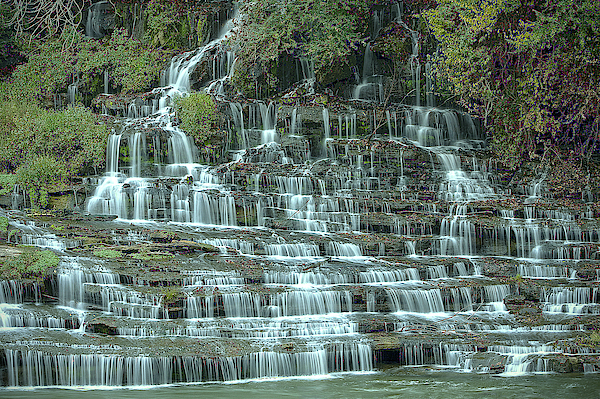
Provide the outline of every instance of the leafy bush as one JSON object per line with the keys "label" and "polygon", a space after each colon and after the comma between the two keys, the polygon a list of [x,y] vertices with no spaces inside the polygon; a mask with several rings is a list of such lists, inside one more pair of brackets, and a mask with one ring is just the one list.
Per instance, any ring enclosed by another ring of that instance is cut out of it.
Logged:
{"label": "leafy bush", "polygon": [[108,70],[116,85],[120,85],[124,93],[142,92],[151,88],[159,79],[159,73],[170,58],[167,53],[134,39],[129,38],[126,29],[115,29],[110,37],[99,45],[99,54],[93,50],[79,54],[79,58],[85,67],[81,68],[81,73],[91,75],[90,65],[83,62],[92,59],[97,67],[93,70],[99,72]]}
{"label": "leafy bush", "polygon": [[176,49],[186,44],[191,31],[187,13],[181,12],[175,4],[171,2],[166,3],[160,0],[150,0],[145,11],[147,16],[145,35],[145,41],[155,47],[161,47],[165,48]]}
{"label": "leafy bush", "polygon": [[450,82],[449,89],[458,96],[469,110],[481,116],[492,134],[492,145],[508,164],[517,167],[523,160],[555,155],[588,159],[600,148],[600,92],[597,85],[600,80],[600,41],[596,33],[600,27],[597,16],[598,4],[597,0],[581,0],[575,8],[570,0],[523,2],[512,0],[475,1],[469,0],[445,0],[436,7],[423,13],[440,45],[440,55],[436,60],[437,77]]}
{"label": "leafy bush", "polygon": [[5,195],[9,194],[14,190],[14,186],[15,186],[17,182],[17,178],[16,175],[12,174],[0,174],[0,195]]}
{"label": "leafy bush", "polygon": [[367,32],[370,9],[373,2],[365,0],[349,0],[342,2],[336,2],[301,0],[290,2],[282,2],[278,0],[259,0],[245,3],[242,11],[247,21],[240,33],[235,36],[232,44],[238,48],[234,83],[247,95],[251,96],[253,87],[250,83],[262,78],[270,88],[275,88],[277,80],[272,70],[282,54],[311,58],[314,62],[316,75],[324,74],[334,68],[349,64],[349,59],[363,42]]}
{"label": "leafy bush", "polygon": [[33,42],[27,62],[17,67],[10,80],[9,90],[12,98],[49,104],[56,93],[66,93],[69,84],[76,84],[80,92],[94,95],[100,92],[102,88],[101,77],[104,71],[108,71],[114,86],[119,86],[124,93],[142,92],[152,87],[158,80],[160,71],[167,61],[167,53],[129,37],[128,32],[123,29],[115,29],[111,35],[99,40],[88,38],[76,31],[66,31],[60,36],[54,37],[45,41]]}
{"label": "leafy bush", "polygon": [[45,155],[61,161],[69,175],[74,175],[90,167],[98,167],[104,160],[105,147],[106,139],[109,133],[107,126],[99,123],[98,119],[87,109],[81,106],[69,107],[63,111],[41,111],[35,117],[19,119],[16,128],[12,133],[13,145],[18,148],[19,158],[23,160],[28,157]]}
{"label": "leafy bush", "polygon": [[29,248],[23,247],[23,252],[19,255],[13,258],[9,258],[3,265],[0,265],[0,276],[5,279],[38,279],[42,278],[46,275],[54,268],[58,266],[59,262],[59,258],[54,252],[47,250],[40,250],[33,248]]}
{"label": "leafy bush", "polygon": [[211,96],[203,92],[193,92],[186,96],[175,99],[175,107],[177,115],[181,122],[180,127],[200,145],[207,144],[217,133],[218,115],[215,102]]}
{"label": "leafy bush", "polygon": [[0,167],[8,172],[15,171],[27,162],[38,169],[31,177],[22,169],[18,177],[5,177],[0,180],[0,186],[4,190],[11,190],[16,178],[21,182],[39,178],[38,174],[45,168],[42,164],[56,166],[62,180],[101,166],[104,161],[106,140],[109,134],[109,128],[100,122],[90,111],[81,106],[70,107],[62,111],[45,110],[34,104],[23,106],[14,99],[0,103]]}
{"label": "leafy bush", "polygon": [[54,94],[61,91],[66,93],[68,84],[72,82],[74,55],[71,51],[64,50],[64,41],[56,38],[43,43],[32,42],[32,48],[27,48],[28,55],[27,62],[17,66],[6,86],[9,97],[24,103],[28,102],[43,103],[52,99]]}
{"label": "leafy bush", "polygon": [[58,188],[67,180],[67,172],[64,164],[54,158],[47,156],[40,156],[42,157],[32,158],[19,167],[16,172],[18,183],[22,185],[27,191],[32,207],[37,208],[44,208],[48,206],[48,193],[53,188]]}

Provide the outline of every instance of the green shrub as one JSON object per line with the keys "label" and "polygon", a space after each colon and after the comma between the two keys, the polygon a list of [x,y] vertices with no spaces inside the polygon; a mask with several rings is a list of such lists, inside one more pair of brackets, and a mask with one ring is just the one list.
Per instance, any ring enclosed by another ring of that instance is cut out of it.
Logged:
{"label": "green shrub", "polygon": [[600,93],[597,88],[600,77],[600,41],[592,38],[598,30],[598,0],[580,0],[575,8],[572,1],[566,0],[539,2],[532,8],[529,3],[510,0],[495,0],[483,2],[456,0],[446,0],[422,13],[439,44],[432,66],[439,82],[448,81],[448,88],[468,110],[480,116],[491,137],[492,147],[505,163],[514,169],[519,168],[523,161],[549,158],[590,160],[600,150]]}
{"label": "green shrub", "polygon": [[237,88],[250,97],[259,94],[254,92],[256,83],[262,84],[270,91],[275,90],[278,82],[275,72],[280,55],[286,54],[298,57],[307,57],[313,60],[316,76],[325,76],[333,70],[338,70],[351,64],[350,60],[362,45],[368,34],[368,22],[373,1],[361,0],[347,0],[343,2],[300,0],[289,2],[283,2],[279,0],[258,0],[243,3],[242,11],[245,21],[240,33],[232,39],[232,44],[236,49],[237,60],[233,81]]}
{"label": "green shrub", "polygon": [[[108,127],[100,122],[90,111],[81,106],[69,107],[63,111],[45,110],[33,104],[28,107],[19,107],[13,100],[0,104],[0,121],[7,123],[0,126],[0,167],[6,171],[14,171],[28,160],[43,157],[52,158],[60,163],[68,176],[73,176],[101,166],[105,159],[105,145],[109,132]],[[3,177],[0,181],[0,186],[4,189],[11,189],[10,184],[13,178]],[[21,170],[21,179],[25,177]]]}
{"label": "green shrub", "polygon": [[54,268],[58,266],[59,262],[59,258],[54,252],[47,250],[40,250],[33,248],[25,248],[24,246],[23,251],[20,255],[5,261],[4,265],[0,265],[0,276],[5,279],[38,279],[42,278]]}
{"label": "green shrub", "polygon": [[194,138],[197,144],[204,145],[216,136],[217,133],[218,115],[215,102],[211,96],[203,92],[194,92],[186,96],[175,99],[175,107],[178,117],[181,121],[180,126],[187,134]]}
{"label": "green shrub", "polygon": [[147,16],[145,33],[144,34],[145,41],[155,47],[159,47],[173,49],[177,49],[187,45],[189,36],[191,32],[190,23],[188,17],[188,13],[181,11],[175,4],[168,2],[166,3],[159,0],[150,0],[145,11]]}
{"label": "green shrub", "polygon": [[[92,59],[98,64],[103,61],[102,70],[109,70],[114,83],[122,87],[122,92],[127,93],[141,92],[150,89],[159,79],[160,71],[170,58],[167,53],[130,38],[127,31],[123,29],[115,29],[110,37],[102,43],[99,54],[92,50],[86,53],[80,53],[79,59]],[[81,72],[89,75],[91,71],[82,67]]]}
{"label": "green shrub", "polygon": [[9,219],[5,217],[0,217],[0,233],[3,233],[7,231],[9,224]]}
{"label": "green shrub", "polygon": [[120,87],[124,93],[142,92],[149,89],[159,80],[159,73],[167,61],[167,53],[129,37],[128,31],[116,28],[111,35],[99,40],[87,38],[80,32],[69,31],[60,36],[54,37],[42,42],[33,42],[27,62],[17,67],[8,83],[9,97],[22,101],[37,102],[47,105],[52,104],[55,93],[66,93],[69,85],[77,82],[80,93],[92,96],[101,92],[104,71],[108,71],[114,86]]}
{"label": "green shrub", "polygon": [[49,156],[42,156],[37,158],[32,158],[19,167],[16,172],[18,183],[24,187],[28,195],[33,208],[44,208],[48,206],[48,193],[54,189],[62,188],[67,179],[67,171],[63,163]]}
{"label": "green shrub", "polygon": [[41,103],[50,101],[56,92],[67,92],[67,87],[72,81],[74,54],[70,51],[63,49],[63,41],[58,39],[51,39],[46,42],[34,45],[30,52],[26,63],[17,66],[11,77],[7,82],[8,89],[7,94],[12,98],[23,103]]}
{"label": "green shrub", "polygon": [[17,182],[17,176],[13,174],[0,174],[0,195],[7,195],[11,193],[12,193]]}

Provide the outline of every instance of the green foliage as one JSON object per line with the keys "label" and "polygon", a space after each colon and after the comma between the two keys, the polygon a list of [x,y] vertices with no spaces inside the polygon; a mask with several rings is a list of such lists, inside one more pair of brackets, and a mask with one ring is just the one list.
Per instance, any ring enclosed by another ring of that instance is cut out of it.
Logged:
{"label": "green foliage", "polygon": [[233,43],[238,49],[234,83],[248,95],[252,94],[252,82],[262,79],[270,88],[275,88],[278,80],[272,72],[272,68],[282,54],[289,54],[298,57],[304,56],[314,60],[316,74],[325,74],[328,70],[348,64],[348,60],[364,42],[371,1],[361,0],[347,0],[343,2],[332,2],[305,0],[290,2],[282,2],[278,0],[259,0],[245,3],[241,11],[247,18],[246,24],[235,37]]}
{"label": "green foliage", "polygon": [[115,86],[120,86],[124,93],[140,92],[149,89],[159,78],[159,71],[167,61],[166,53],[130,38],[124,29],[115,29],[111,35],[100,40],[91,39],[78,32],[70,31],[42,42],[34,42],[31,47],[27,63],[18,66],[12,76],[8,89],[11,97],[23,101],[38,101],[44,103],[51,101],[55,93],[65,93],[69,85],[75,82],[82,93],[94,95],[101,91],[99,77],[107,70]]}
{"label": "green foliage", "polygon": [[[23,105],[15,100],[0,103],[0,165],[4,170],[13,171],[29,160],[30,164],[41,157],[46,157],[45,163],[56,161],[60,166],[58,170],[65,173],[65,176],[73,176],[88,169],[100,166],[104,161],[105,145],[109,132],[108,127],[100,122],[90,111],[81,106],[70,107],[62,111],[45,110],[33,104]],[[26,177],[22,170],[19,179]],[[43,166],[38,162],[38,167]]]}
{"label": "green foliage", "polygon": [[177,49],[187,44],[188,37],[190,33],[190,23],[188,13],[181,12],[175,4],[170,2],[166,3],[159,0],[150,0],[145,11],[147,16],[145,35],[145,40],[154,47],[159,47],[173,49]]}
{"label": "green foliage", "polygon": [[48,193],[53,189],[60,188],[67,178],[67,172],[64,164],[54,158],[47,156],[41,156],[36,158],[31,158],[18,168],[16,172],[18,183],[26,189],[30,199],[31,205],[35,208],[44,208],[48,206]]}
{"label": "green foliage", "polygon": [[94,256],[102,258],[106,258],[111,259],[118,258],[122,256],[121,252],[117,251],[118,250],[106,249],[97,249],[93,251]]}
{"label": "green foliage", "polygon": [[70,52],[63,50],[63,41],[55,39],[53,39],[39,45],[38,51],[29,54],[27,62],[18,66],[17,67],[8,81],[11,85],[7,85],[7,92],[11,98],[24,102],[40,102],[52,98],[53,94],[61,91],[66,92],[71,77],[73,72],[73,56]]}
{"label": "green foliage", "polygon": [[40,250],[33,248],[29,248],[23,247],[23,252],[19,255],[13,258],[9,258],[3,265],[0,265],[0,276],[5,279],[38,279],[42,278],[54,268],[58,266],[59,262],[59,258],[54,252],[47,250]]}
{"label": "green foliage", "polygon": [[5,217],[0,217],[0,232],[4,233],[7,232],[9,224],[9,219]]}
{"label": "green foliage", "polygon": [[217,135],[218,115],[215,102],[211,96],[203,92],[193,92],[186,96],[175,99],[175,107],[177,115],[181,122],[180,127],[189,135],[194,138],[197,144],[204,145],[206,144]]}
{"label": "green foliage", "polygon": [[[136,40],[129,38],[127,32],[123,29],[115,29],[110,37],[100,44],[100,54],[91,49],[86,53],[79,55],[79,60],[92,60],[93,71],[108,70],[116,85],[121,85],[123,93],[130,93],[139,92],[150,89],[158,80],[160,71],[168,61],[168,54]],[[82,68],[81,72],[89,75],[91,71],[88,63],[88,69]],[[97,64],[104,61],[99,70]]]}
{"label": "green foliage", "polygon": [[13,190],[17,182],[17,178],[16,175],[12,174],[0,174],[0,196],[10,194]]}
{"label": "green foliage", "polygon": [[569,0],[538,0],[526,3],[513,0],[444,0],[438,2],[438,6],[423,13],[433,34],[440,43],[441,53],[435,63],[438,81],[448,81],[447,89],[460,98],[463,105],[481,116],[492,134],[492,145],[508,164],[516,166],[524,159],[532,159],[549,153],[588,158],[597,150],[600,143],[600,95],[598,88],[600,77],[600,39],[597,34],[600,28],[597,0],[582,0],[575,5]]}
{"label": "green foliage", "polygon": [[[0,23],[0,79],[4,79],[11,74],[16,64],[24,61],[23,57],[20,53],[15,40],[15,31],[4,24]],[[6,20],[10,19],[10,12],[9,7],[3,3],[0,6],[0,20]]]}

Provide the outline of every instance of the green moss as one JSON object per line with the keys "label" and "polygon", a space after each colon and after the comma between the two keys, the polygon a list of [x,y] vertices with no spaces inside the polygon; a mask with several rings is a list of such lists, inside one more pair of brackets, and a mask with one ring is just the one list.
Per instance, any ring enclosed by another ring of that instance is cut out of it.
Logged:
{"label": "green moss", "polygon": [[161,292],[162,297],[163,295],[163,303],[171,303],[178,299],[181,295],[181,290],[177,287],[162,287]]}
{"label": "green moss", "polygon": [[184,97],[180,97],[175,100],[175,107],[177,115],[181,122],[180,127],[195,140],[198,145],[207,145],[209,142],[217,137],[218,129],[218,115],[215,101],[211,96],[203,92],[194,92]]}
{"label": "green moss", "polygon": [[66,228],[64,226],[60,225],[51,224],[50,228],[56,231],[62,231]]}
{"label": "green moss", "polygon": [[28,248],[24,247],[21,254],[5,262],[0,268],[0,277],[7,279],[40,279],[47,275],[50,271],[58,266],[59,262],[59,258],[54,252],[47,250],[40,250],[33,248]]}
{"label": "green moss", "polygon": [[159,230],[157,231],[153,231],[150,233],[150,237],[152,241],[165,243],[170,242],[179,238],[177,234],[173,232],[169,231]]}
{"label": "green moss", "polygon": [[115,250],[109,249],[98,249],[93,251],[94,256],[102,258],[114,259],[122,256],[121,252]]}
{"label": "green moss", "polygon": [[525,281],[523,277],[519,274],[518,274],[513,277],[512,277],[508,280],[512,283],[517,284],[519,285],[524,283]]}

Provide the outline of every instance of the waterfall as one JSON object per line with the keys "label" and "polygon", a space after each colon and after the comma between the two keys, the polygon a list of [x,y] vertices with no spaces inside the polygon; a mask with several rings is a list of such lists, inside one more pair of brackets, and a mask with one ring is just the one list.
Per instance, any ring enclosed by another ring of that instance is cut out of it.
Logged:
{"label": "waterfall", "polygon": [[330,135],[330,124],[329,111],[327,108],[323,108],[322,112],[323,118],[324,131],[323,142],[323,154],[325,157],[329,157],[329,141],[331,140]]}
{"label": "waterfall", "polygon": [[270,102],[268,106],[263,103],[259,103],[260,111],[263,125],[262,136],[262,144],[266,144],[278,141],[278,135],[276,129],[277,115],[274,103]]}
{"label": "waterfall", "polygon": [[362,80],[354,89],[352,99],[358,100],[369,101],[383,102],[384,98],[382,76],[375,74],[375,60],[370,44],[367,44],[365,48],[364,56]]}
{"label": "waterfall", "polygon": [[453,205],[449,216],[443,219],[440,230],[440,254],[445,256],[456,255],[473,255],[475,252],[475,226],[466,218],[467,214],[467,205]]}
{"label": "waterfall", "polygon": [[598,302],[597,288],[583,287],[552,287],[550,290],[545,288],[541,291],[540,302],[544,303],[544,311],[555,313],[565,313],[578,314],[587,313],[596,314],[600,313],[600,308]]}
{"label": "waterfall", "polygon": [[79,96],[78,83],[79,82],[74,82],[74,83],[68,86],[67,90],[68,104],[72,106],[76,105]]}
{"label": "waterfall", "polygon": [[[337,371],[370,371],[372,367],[372,356],[369,346],[362,344],[340,344],[333,344],[330,349],[318,346],[306,352],[290,353],[280,353],[267,351],[232,357],[200,358],[185,356],[174,358],[161,356],[155,357],[142,356],[128,357],[117,355],[96,354],[92,355],[70,354],[45,355],[39,351],[6,349],[5,353],[9,370],[8,379],[8,386],[142,386],[172,384],[176,382],[227,381],[293,376],[304,376],[323,375]],[[24,372],[18,373],[18,364],[23,364]]]}
{"label": "waterfall", "polygon": [[295,244],[270,244],[265,246],[265,250],[267,254],[271,256],[288,257],[316,257],[320,256],[320,252],[318,246],[314,245],[301,243]]}
{"label": "waterfall", "polygon": [[[32,213],[0,211],[10,221],[0,238],[6,241],[0,259],[18,265],[4,270],[6,278],[0,281],[0,379],[7,387],[73,387],[79,389],[165,385],[177,395],[180,384],[192,384],[201,391],[215,386],[201,383],[290,378],[328,383],[381,382],[381,375],[324,377],[332,373],[428,365],[439,375],[450,370],[510,376],[530,373],[599,371],[590,323],[600,312],[598,292],[600,239],[594,204],[555,200],[543,189],[553,181],[541,175],[522,184],[489,154],[478,121],[455,109],[433,108],[435,84],[431,63],[420,65],[420,35],[403,24],[404,4],[376,4],[370,34],[383,38],[388,21],[409,31],[413,46],[406,77],[411,105],[389,102],[385,109],[375,109],[364,102],[382,100],[383,77],[372,42],[365,47],[364,64],[353,88],[355,102],[337,102],[329,92],[318,95],[313,60],[297,59],[297,87],[313,95],[305,98],[280,97],[280,102],[247,99],[226,103],[236,56],[225,43],[238,28],[227,22],[218,38],[191,52],[174,57],[150,100],[128,100],[123,106],[123,128],[108,136],[104,176],[85,177],[81,187],[97,184],[85,208],[93,215],[68,214],[69,223]],[[219,98],[227,144],[207,157],[216,164],[200,165],[197,159],[215,148],[199,148],[173,117],[172,100],[195,91],[199,74],[207,92]],[[24,270],[21,261],[40,253],[28,245],[54,252],[61,259],[56,271],[42,276],[28,269],[23,280],[14,277]],[[105,91],[109,91],[110,76],[105,72]],[[15,187],[14,195],[20,196],[24,187]],[[370,128],[381,124],[375,136]],[[84,194],[77,184],[76,198]]]}
{"label": "waterfall", "polygon": [[315,89],[314,87],[316,83],[316,78],[314,70],[314,61],[305,57],[300,57],[299,61],[301,68],[302,73],[302,77],[301,81],[303,86],[306,90],[306,93],[309,95],[315,94]]}
{"label": "waterfall", "polygon": [[390,306],[393,312],[439,313],[440,313],[445,311],[440,289],[422,290],[392,289],[386,289],[388,295],[390,300]]}
{"label": "waterfall", "polygon": [[[164,193],[157,193],[158,199],[149,189],[151,184],[145,179],[141,179],[145,174],[148,148],[147,144],[146,131],[136,131],[129,134],[130,179],[125,180],[117,176],[120,144],[124,132],[110,137],[107,146],[107,171],[87,205],[87,211],[94,214],[111,214],[123,219],[144,220],[160,215],[177,222],[209,224],[237,225],[235,218],[235,206],[232,199],[206,198],[206,195],[194,191],[194,209],[190,208],[191,199],[182,195],[185,191],[181,185],[176,185],[171,195],[171,214],[165,214],[163,203]],[[227,23],[221,35],[216,39],[195,51],[174,58],[165,74],[166,87],[153,90],[161,95],[159,108],[152,117],[153,123],[161,127],[169,136],[167,144],[168,164],[165,170],[169,176],[182,177],[193,175],[195,169],[200,167],[194,162],[197,158],[197,150],[192,138],[173,125],[170,119],[170,103],[173,98],[187,95],[191,89],[190,76],[198,64],[230,36],[236,28],[232,23]],[[274,133],[276,117],[273,104],[265,112],[264,122]],[[129,110],[130,118],[137,118],[141,116],[133,102]],[[160,147],[154,139],[155,161],[161,157],[156,155]],[[219,204],[220,209],[207,211],[204,207]],[[160,203],[160,210],[151,207],[155,203]],[[135,125],[135,119],[127,125]],[[243,125],[241,135],[245,138]],[[153,165],[160,171],[160,165]],[[232,55],[228,55],[232,64]]]}
{"label": "waterfall", "polygon": [[349,243],[329,242],[326,248],[327,255],[332,256],[355,257],[363,256],[361,250],[359,246],[355,244]]}
{"label": "waterfall", "polygon": [[365,272],[361,272],[359,276],[360,281],[364,283],[390,283],[404,281],[420,281],[420,277],[417,269],[413,268],[409,268],[402,270],[384,271],[372,270]]}

